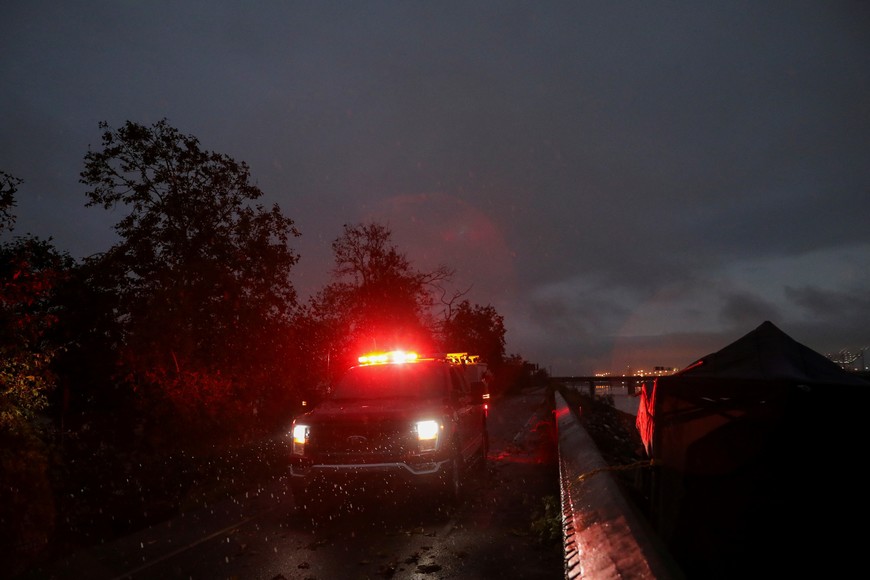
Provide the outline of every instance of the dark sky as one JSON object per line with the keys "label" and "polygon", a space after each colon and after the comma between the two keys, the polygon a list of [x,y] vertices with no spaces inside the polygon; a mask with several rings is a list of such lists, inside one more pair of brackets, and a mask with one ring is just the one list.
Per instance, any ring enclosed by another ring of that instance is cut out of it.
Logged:
{"label": "dark sky", "polygon": [[870,1],[537,1],[267,2],[118,0],[95,2],[5,0],[0,6],[0,169],[25,181],[19,190],[17,232],[47,237],[77,258],[109,249],[120,214],[86,206],[79,176],[88,147],[100,148],[99,122],[152,124],[161,119],[200,140],[202,147],[247,162],[268,206],[276,202],[303,234],[292,243],[302,257],[292,279],[303,299],[327,282],[332,266],[331,244],[345,225],[376,220],[392,229],[395,243],[420,270],[443,264],[455,268],[454,285],[474,303],[493,306],[505,317],[507,348],[557,375],[687,365],[770,320],[793,338],[824,354],[870,345]]}

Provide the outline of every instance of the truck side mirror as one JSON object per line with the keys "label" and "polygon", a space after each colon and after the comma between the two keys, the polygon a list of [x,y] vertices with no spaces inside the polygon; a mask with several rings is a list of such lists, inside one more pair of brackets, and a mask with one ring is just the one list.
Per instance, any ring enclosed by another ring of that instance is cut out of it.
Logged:
{"label": "truck side mirror", "polygon": [[472,381],[470,384],[472,399],[475,404],[484,404],[485,395],[488,395],[486,384],[482,381]]}

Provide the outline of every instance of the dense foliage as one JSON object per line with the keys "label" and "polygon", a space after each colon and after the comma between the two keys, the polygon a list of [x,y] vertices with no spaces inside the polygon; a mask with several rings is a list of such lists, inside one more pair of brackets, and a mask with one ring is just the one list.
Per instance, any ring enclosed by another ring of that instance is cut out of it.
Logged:
{"label": "dense foliage", "polygon": [[88,261],[93,275],[87,284],[116,296],[114,318],[121,322],[123,340],[118,348],[120,378],[151,404],[160,405],[184,424],[211,427],[245,424],[245,416],[256,416],[266,400],[290,385],[274,383],[283,373],[273,364],[280,360],[296,296],[289,274],[298,257],[288,246],[289,238],[299,235],[291,220],[283,215],[277,205],[269,209],[250,203],[264,195],[250,180],[249,167],[226,156],[202,150],[196,137],[182,135],[164,120],[150,127],[129,122],[114,132],[103,124],[103,150],[87,152],[81,181],[88,186],[89,206],[101,205],[107,209],[128,209],[127,215],[115,226],[121,241],[103,254]]}
{"label": "dense foliage", "polygon": [[[45,415],[50,402],[49,396],[58,380],[51,366],[62,346],[52,340],[50,332],[60,316],[55,300],[56,290],[72,266],[72,258],[55,250],[49,241],[24,236],[0,243],[0,489],[4,498],[0,505],[0,561],[15,563],[24,555],[33,555],[48,542],[56,525],[54,496],[49,473],[52,462],[50,444],[54,430]],[[0,171],[0,233],[13,231],[15,194],[22,181]]]}

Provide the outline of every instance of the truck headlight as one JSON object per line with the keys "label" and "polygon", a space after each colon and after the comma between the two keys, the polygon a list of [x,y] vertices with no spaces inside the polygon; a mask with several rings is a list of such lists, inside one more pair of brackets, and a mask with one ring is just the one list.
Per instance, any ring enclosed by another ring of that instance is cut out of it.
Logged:
{"label": "truck headlight", "polygon": [[433,420],[425,420],[416,422],[415,427],[420,451],[432,451],[436,449],[438,437],[441,429],[439,421]]}
{"label": "truck headlight", "polygon": [[292,428],[292,439],[291,450],[293,455],[304,455],[306,445],[308,441],[310,433],[310,427],[304,424],[294,424]]}

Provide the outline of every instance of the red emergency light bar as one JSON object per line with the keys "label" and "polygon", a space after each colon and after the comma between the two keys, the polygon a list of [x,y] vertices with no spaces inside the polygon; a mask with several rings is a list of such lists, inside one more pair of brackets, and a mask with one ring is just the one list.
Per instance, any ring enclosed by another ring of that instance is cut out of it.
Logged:
{"label": "red emergency light bar", "polygon": [[418,353],[407,351],[392,351],[388,352],[371,353],[358,357],[359,364],[377,364],[400,363],[415,362],[418,358]]}

